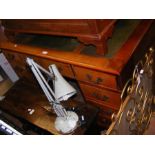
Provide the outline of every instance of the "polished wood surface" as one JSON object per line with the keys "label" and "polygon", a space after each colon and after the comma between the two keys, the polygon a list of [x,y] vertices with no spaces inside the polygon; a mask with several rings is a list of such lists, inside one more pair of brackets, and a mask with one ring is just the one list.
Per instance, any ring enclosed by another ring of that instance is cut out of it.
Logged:
{"label": "polished wood surface", "polygon": [[[104,124],[105,120],[110,119],[112,112],[118,110],[120,105],[119,100],[120,95],[123,87],[125,83],[131,76],[135,65],[138,61],[148,50],[152,43],[155,38],[155,22],[152,20],[140,20],[131,33],[123,43],[120,43],[117,34],[116,36],[115,45],[120,44],[117,49],[114,53],[112,49],[110,53],[104,56],[98,55],[91,55],[91,49],[88,49],[88,53],[83,53],[83,46],[78,44],[70,50],[61,50],[53,48],[43,47],[40,46],[41,42],[33,46],[29,44],[17,42],[18,43],[13,43],[3,39],[0,43],[0,47],[18,74],[22,77],[26,77],[32,79],[33,77],[25,62],[26,57],[31,57],[39,63],[45,67],[47,67],[47,64],[54,63],[59,67],[61,74],[77,82],[86,101],[100,108],[99,120],[100,124]],[[126,35],[130,29],[130,25],[128,30],[121,34]],[[109,98],[110,104],[102,100],[109,100],[106,98]],[[43,51],[49,52],[47,54],[43,54]],[[125,22],[123,22],[121,29],[123,28]],[[130,20],[129,24],[135,21]],[[112,47],[115,46],[113,42]],[[119,35],[120,33],[123,31],[119,31]],[[71,39],[71,44],[73,41]]]}
{"label": "polished wood surface", "polygon": [[[62,134],[55,129],[54,124],[56,117],[56,115],[54,114],[50,104],[48,103],[47,99],[42,91],[39,87],[34,84],[30,83],[30,81],[27,81],[23,79],[22,79],[15,83],[14,86],[4,95],[6,96],[4,100],[0,102],[0,108],[5,111],[15,116],[23,119],[38,127],[39,127],[55,135]],[[75,130],[70,134],[84,134],[86,131],[90,126],[95,119],[96,116],[98,112],[98,109],[88,104],[83,103],[73,100],[68,100],[68,101],[64,103],[64,105],[68,110],[73,108],[74,107],[78,114],[80,121],[83,114],[85,121],[83,122],[79,122],[79,124],[76,130]],[[29,109],[34,109],[34,113],[33,114],[29,114],[28,108]]]}

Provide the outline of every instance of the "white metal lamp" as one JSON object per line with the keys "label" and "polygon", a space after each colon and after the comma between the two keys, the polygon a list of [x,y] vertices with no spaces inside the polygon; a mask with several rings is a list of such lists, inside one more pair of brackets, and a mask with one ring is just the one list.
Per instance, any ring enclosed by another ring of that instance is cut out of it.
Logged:
{"label": "white metal lamp", "polygon": [[[60,103],[60,101],[65,100],[66,100],[72,96],[76,93],[76,91],[62,76],[58,70],[55,64],[50,65],[49,68],[50,73],[45,69],[35,62],[34,63],[33,59],[27,58],[26,61],[31,68],[32,71],[41,87],[45,94],[50,104],[52,105],[57,117],[55,121],[55,128],[59,131],[65,134],[67,134],[73,131],[77,126],[79,119],[78,115],[75,112],[71,111],[66,111],[66,110]],[[48,77],[52,79],[53,83],[53,89],[51,88],[41,72],[41,71],[48,75]]]}
{"label": "white metal lamp", "polygon": [[53,88],[55,93],[55,97],[60,101],[65,100],[67,100],[76,93],[76,90],[64,79],[58,70],[55,64],[53,64],[49,66],[50,73],[51,72],[53,72],[55,79],[54,81],[53,79],[53,87],[55,88]]}

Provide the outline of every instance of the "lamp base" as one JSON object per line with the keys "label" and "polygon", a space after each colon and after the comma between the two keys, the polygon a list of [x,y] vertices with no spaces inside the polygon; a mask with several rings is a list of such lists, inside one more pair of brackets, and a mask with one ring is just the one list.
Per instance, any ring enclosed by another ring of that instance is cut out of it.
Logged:
{"label": "lamp base", "polygon": [[78,116],[75,112],[71,111],[67,111],[67,116],[65,117],[57,117],[55,121],[55,127],[58,131],[63,133],[66,134],[71,133],[77,126],[78,120],[79,120]]}

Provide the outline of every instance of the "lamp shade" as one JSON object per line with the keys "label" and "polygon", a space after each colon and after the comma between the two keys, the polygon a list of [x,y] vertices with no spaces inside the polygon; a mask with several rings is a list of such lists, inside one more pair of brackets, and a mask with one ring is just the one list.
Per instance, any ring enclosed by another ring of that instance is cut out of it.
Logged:
{"label": "lamp shade", "polygon": [[49,66],[50,72],[51,70],[51,68],[55,76],[55,79],[53,80],[53,84],[55,96],[56,97],[58,101],[67,100],[76,93],[76,91],[63,77],[58,70],[55,64],[53,64]]}

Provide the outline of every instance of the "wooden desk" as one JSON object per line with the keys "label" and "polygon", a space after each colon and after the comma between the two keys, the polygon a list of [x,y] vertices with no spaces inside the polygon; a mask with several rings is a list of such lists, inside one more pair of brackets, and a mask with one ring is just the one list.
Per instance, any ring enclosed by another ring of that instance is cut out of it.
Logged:
{"label": "wooden desk", "polygon": [[[21,118],[36,126],[41,128],[51,133],[56,135],[61,134],[55,129],[54,124],[56,117],[52,110],[49,110],[50,106],[44,94],[40,88],[35,86],[36,83],[33,85],[29,83],[31,81],[20,80],[16,83],[15,83],[13,87],[5,94],[6,98],[2,101],[0,101],[0,108],[6,112],[15,116],[19,118]],[[79,122],[79,126],[77,128],[72,134],[80,135],[84,134],[93,122],[98,113],[98,109],[88,104],[78,102],[76,101],[70,100],[66,102],[65,101],[64,105],[67,109],[71,109],[74,105],[76,111],[79,116],[80,120],[82,115],[84,116],[85,120],[84,122]],[[31,115],[29,114],[28,109],[33,109],[35,110],[33,114]]]}
{"label": "wooden desk", "polygon": [[16,20],[2,20],[3,24],[5,27],[5,32],[9,39],[13,40],[14,42],[14,36],[19,33],[24,33],[54,35],[64,36],[75,37],[82,43],[87,44],[92,44],[96,46],[97,48],[97,53],[99,54],[103,54],[107,53],[107,41],[109,37],[111,37],[114,26],[116,20],[108,19],[103,20],[103,19],[98,20],[92,19],[67,19],[63,20],[61,19],[57,20],[59,19],[31,20],[25,20],[20,19]]}
{"label": "wooden desk", "polygon": [[[127,80],[132,76],[132,72],[134,68],[137,63],[149,49],[153,44],[154,39],[155,41],[155,22],[152,20],[119,20],[116,24],[114,28],[114,32],[111,38],[108,42],[108,53],[103,56],[96,54],[96,49],[91,46],[82,46],[73,38],[57,37],[53,36],[35,35],[28,35],[26,34],[17,36],[16,44],[3,39],[0,43],[0,47],[15,70],[20,77],[25,77],[29,79],[34,78],[30,70],[25,61],[26,57],[30,57],[47,69],[48,64],[56,64],[60,71],[63,76],[75,81],[78,85],[86,101],[100,108],[100,111],[97,123],[104,126],[108,120],[110,120],[112,113],[118,110],[121,104],[120,99],[120,95],[123,87]],[[43,51],[47,51],[47,54],[43,54]]]}

